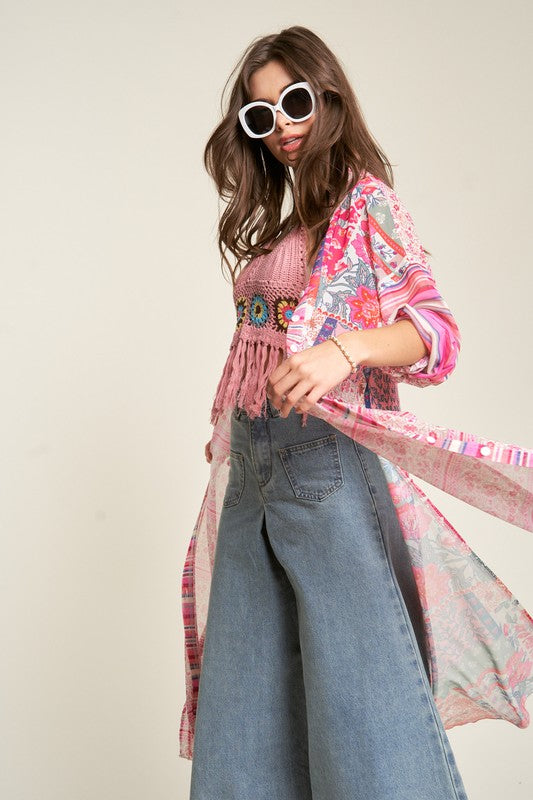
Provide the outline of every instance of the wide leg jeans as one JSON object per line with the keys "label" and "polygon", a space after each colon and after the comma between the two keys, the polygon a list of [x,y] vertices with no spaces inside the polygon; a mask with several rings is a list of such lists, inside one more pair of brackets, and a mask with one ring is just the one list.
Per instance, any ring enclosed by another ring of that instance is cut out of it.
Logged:
{"label": "wide leg jeans", "polygon": [[231,422],[230,471],[220,519],[210,594],[198,701],[189,800],[468,800],[458,768],[431,692],[420,603],[405,543],[381,464],[376,454],[310,413],[305,426],[293,408],[285,419],[266,399],[266,417],[250,418],[243,409],[234,409]]}

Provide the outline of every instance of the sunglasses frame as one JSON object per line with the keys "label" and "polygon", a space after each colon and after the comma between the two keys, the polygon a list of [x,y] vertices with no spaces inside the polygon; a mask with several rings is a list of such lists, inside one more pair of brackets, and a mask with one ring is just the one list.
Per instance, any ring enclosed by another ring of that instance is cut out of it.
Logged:
{"label": "sunglasses frame", "polygon": [[[277,110],[281,110],[284,115],[293,122],[301,122],[307,120],[315,113],[316,105],[316,101],[315,92],[307,81],[300,81],[287,86],[280,95],[278,102],[274,105],[262,100],[252,101],[241,108],[238,113],[239,120],[245,132],[252,138],[264,138],[269,135],[275,130],[276,124],[276,114]],[[305,88],[309,93],[311,100],[311,111],[307,115],[297,118],[292,117],[284,111],[282,105],[284,97],[290,92],[298,88]],[[273,123],[271,128],[268,132],[261,134],[254,133],[249,127],[245,119],[246,112],[250,109],[256,107],[265,107],[270,109],[273,114]]]}

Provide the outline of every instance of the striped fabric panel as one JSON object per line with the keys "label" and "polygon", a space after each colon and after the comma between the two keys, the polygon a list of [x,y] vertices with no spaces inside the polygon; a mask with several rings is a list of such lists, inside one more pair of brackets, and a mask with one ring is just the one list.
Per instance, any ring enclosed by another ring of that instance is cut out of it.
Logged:
{"label": "striped fabric panel", "polygon": [[416,376],[417,385],[442,383],[455,367],[461,343],[460,333],[452,312],[439,291],[415,230],[411,216],[394,191],[382,184],[372,194],[368,209],[369,231],[373,261],[382,316],[386,325],[403,318],[411,320],[428,348],[428,357],[421,367],[395,367],[385,370],[406,381]]}

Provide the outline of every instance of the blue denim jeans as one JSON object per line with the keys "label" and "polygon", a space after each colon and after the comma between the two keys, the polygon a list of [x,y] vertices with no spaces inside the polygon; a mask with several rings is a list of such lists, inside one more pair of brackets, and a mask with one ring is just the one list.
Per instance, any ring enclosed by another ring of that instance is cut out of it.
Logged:
{"label": "blue denim jeans", "polygon": [[430,688],[419,598],[406,547],[381,464],[376,454],[310,413],[305,427],[293,408],[285,419],[266,399],[266,416],[252,418],[236,407],[232,415],[230,471],[220,519],[210,594],[198,701],[189,800],[467,800],[467,796]]}

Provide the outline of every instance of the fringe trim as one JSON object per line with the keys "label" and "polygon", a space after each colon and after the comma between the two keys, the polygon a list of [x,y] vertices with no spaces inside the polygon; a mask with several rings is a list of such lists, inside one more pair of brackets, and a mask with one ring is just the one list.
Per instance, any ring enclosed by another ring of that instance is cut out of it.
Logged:
{"label": "fringe trim", "polygon": [[280,354],[285,355],[284,348],[265,342],[255,340],[239,338],[234,346],[232,346],[216,391],[209,421],[214,425],[223,410],[229,406],[233,407],[237,405],[242,408],[251,416],[257,416],[261,414],[266,397],[266,384],[269,376],[277,366]]}

